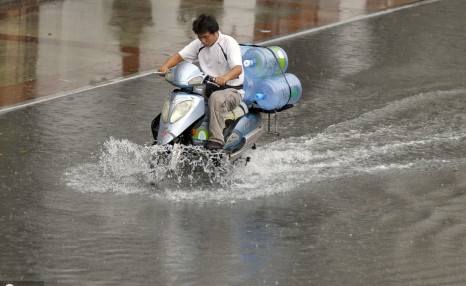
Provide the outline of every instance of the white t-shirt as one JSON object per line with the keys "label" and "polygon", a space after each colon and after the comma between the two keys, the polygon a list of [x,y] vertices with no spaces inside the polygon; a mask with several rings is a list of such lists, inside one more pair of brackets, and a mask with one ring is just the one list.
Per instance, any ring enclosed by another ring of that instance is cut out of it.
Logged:
{"label": "white t-shirt", "polygon": [[[185,61],[192,62],[198,58],[200,66],[203,72],[214,77],[223,75],[233,68],[233,67],[238,65],[242,66],[242,57],[240,47],[236,40],[232,37],[219,32],[219,36],[216,42],[211,47],[205,47],[199,39],[194,40],[180,51],[179,53]],[[243,84],[244,77],[244,73],[241,73],[239,78],[227,81],[227,85],[236,86]]]}

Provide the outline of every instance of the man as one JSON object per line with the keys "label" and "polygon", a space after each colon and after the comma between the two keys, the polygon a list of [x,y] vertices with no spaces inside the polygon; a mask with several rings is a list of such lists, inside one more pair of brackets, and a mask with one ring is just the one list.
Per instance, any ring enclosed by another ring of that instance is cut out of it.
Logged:
{"label": "man", "polygon": [[198,58],[200,67],[203,72],[215,78],[215,83],[221,86],[222,89],[214,92],[210,96],[208,102],[210,113],[210,120],[209,125],[210,137],[207,146],[208,149],[221,149],[224,144],[223,128],[225,124],[226,114],[239,105],[244,95],[242,87],[244,77],[242,66],[242,57],[240,47],[236,40],[230,36],[222,34],[219,30],[219,26],[214,16],[202,14],[193,22],[192,29],[198,38],[190,43],[179,52],[168,58],[165,62],[158,70],[162,74],[166,73],[168,69],[175,66],[182,61],[192,62]]}

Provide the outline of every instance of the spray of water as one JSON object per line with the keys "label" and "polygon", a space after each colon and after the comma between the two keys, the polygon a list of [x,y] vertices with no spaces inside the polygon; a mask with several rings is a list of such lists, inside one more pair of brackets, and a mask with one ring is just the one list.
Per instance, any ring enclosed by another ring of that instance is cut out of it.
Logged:
{"label": "spray of water", "polygon": [[[463,107],[465,91],[435,92],[421,94],[391,103],[385,107],[365,114],[355,119],[330,126],[319,134],[284,139],[261,146],[248,154],[252,160],[246,166],[244,160],[233,164],[226,157],[214,156],[203,148],[187,146],[175,151],[172,146],[142,146],[125,139],[110,138],[105,144],[97,162],[81,165],[69,170],[66,175],[69,186],[83,192],[114,192],[120,194],[140,194],[156,200],[163,200],[175,202],[233,202],[284,193],[297,189],[302,185],[307,185],[321,181],[364,173],[393,172],[409,169],[413,170],[435,168],[448,164],[464,164],[466,159],[462,150],[466,150],[466,118]],[[178,153],[177,163],[174,169],[172,162],[174,153]]]}
{"label": "spray of water", "polygon": [[89,193],[96,192],[100,193],[111,192],[121,194],[141,194],[160,199],[167,199],[173,201],[179,201],[187,197],[197,197],[197,199],[204,197],[198,193],[210,192],[219,188],[228,188],[231,184],[231,170],[235,166],[224,153],[212,152],[200,147],[192,146],[181,146],[175,147],[171,145],[163,146],[158,145],[150,146],[142,146],[125,139],[110,138],[103,145],[102,151],[96,161],[79,165],[72,168],[65,173],[67,185],[76,190]]}

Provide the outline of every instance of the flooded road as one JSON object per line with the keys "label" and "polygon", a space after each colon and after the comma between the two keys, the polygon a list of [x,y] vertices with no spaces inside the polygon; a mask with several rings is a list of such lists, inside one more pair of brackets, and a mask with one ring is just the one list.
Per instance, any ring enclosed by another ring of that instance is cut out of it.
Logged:
{"label": "flooded road", "polygon": [[296,107],[279,114],[281,137],[263,136],[256,151],[250,152],[251,162],[243,168],[234,167],[226,174],[189,172],[180,176],[161,173],[155,178],[147,163],[153,150],[149,126],[152,119],[159,112],[170,85],[158,76],[142,77],[0,114],[0,255],[0,280],[45,281],[47,285],[464,285],[466,254],[466,109],[465,2],[460,0],[437,1],[273,42],[286,50],[290,59],[289,70],[300,78],[303,85],[303,97]]}

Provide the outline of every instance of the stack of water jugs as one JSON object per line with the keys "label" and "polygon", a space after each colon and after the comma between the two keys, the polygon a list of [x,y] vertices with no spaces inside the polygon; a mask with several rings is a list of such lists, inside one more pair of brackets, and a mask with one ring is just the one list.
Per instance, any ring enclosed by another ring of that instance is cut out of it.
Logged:
{"label": "stack of water jugs", "polygon": [[266,47],[249,45],[241,45],[243,60],[243,67],[245,75],[243,88],[245,92],[244,101],[249,105],[255,106],[268,111],[281,109],[287,105],[293,105],[301,98],[302,92],[301,84],[298,78],[294,75],[290,73],[285,73],[288,66],[288,59],[287,55],[283,49],[277,46]]}

